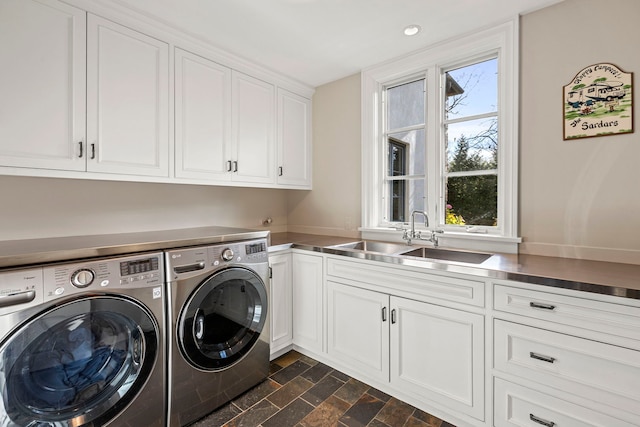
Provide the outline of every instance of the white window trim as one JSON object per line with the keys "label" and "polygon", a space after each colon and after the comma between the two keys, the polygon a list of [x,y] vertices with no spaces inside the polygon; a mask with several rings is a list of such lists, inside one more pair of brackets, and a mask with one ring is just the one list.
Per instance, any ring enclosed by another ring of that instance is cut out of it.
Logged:
{"label": "white window trim", "polygon": [[[498,54],[500,75],[498,92],[499,102],[499,184],[498,214],[501,222],[498,228],[476,228],[487,233],[455,232],[448,231],[439,239],[442,246],[512,253],[516,253],[521,240],[518,236],[518,100],[519,86],[518,71],[518,17],[508,22],[440,43],[410,54],[363,70],[361,75],[362,111],[362,225],[361,230],[363,238],[386,240],[401,240],[402,233],[392,228],[380,227],[382,220],[379,216],[383,210],[381,156],[385,156],[384,142],[382,138],[382,111],[380,99],[383,87],[393,82],[427,71],[427,93],[438,95],[440,82],[439,70],[457,62],[467,62],[474,58],[482,58],[493,52]],[[427,123],[426,139],[432,141],[438,137],[437,124]],[[427,144],[428,159],[439,159],[440,154],[434,144]],[[439,101],[435,95],[427,98],[427,108],[437,112]],[[428,180],[427,194],[437,194],[439,183]],[[436,207],[429,204],[426,208],[430,218],[436,219]],[[428,167],[437,167],[434,160]]]}

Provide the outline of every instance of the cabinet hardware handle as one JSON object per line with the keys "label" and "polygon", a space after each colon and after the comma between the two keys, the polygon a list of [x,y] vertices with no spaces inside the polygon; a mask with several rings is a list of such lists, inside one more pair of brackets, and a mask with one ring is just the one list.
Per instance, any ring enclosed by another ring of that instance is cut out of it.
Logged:
{"label": "cabinet hardware handle", "polygon": [[556,358],[548,356],[541,355],[533,352],[530,352],[530,358],[536,359],[539,360],[550,363],[554,363],[556,360]]}
{"label": "cabinet hardware handle", "polygon": [[268,268],[269,274],[268,278],[269,277],[271,279],[273,278],[273,274],[272,267],[270,267]]}
{"label": "cabinet hardware handle", "polygon": [[554,305],[547,304],[532,302],[530,302],[529,305],[533,308],[537,308],[549,310],[553,310],[557,307]]}
{"label": "cabinet hardware handle", "polygon": [[530,414],[530,420],[547,427],[554,427],[556,423],[554,422],[545,420],[538,417],[533,414]]}
{"label": "cabinet hardware handle", "polygon": [[238,172],[238,161],[234,161],[233,164],[234,165],[233,172]]}
{"label": "cabinet hardware handle", "polygon": [[91,146],[91,159],[95,159],[95,143],[92,143]]}
{"label": "cabinet hardware handle", "polygon": [[384,307],[382,309],[382,320],[384,323],[387,319],[387,309],[388,308]]}
{"label": "cabinet hardware handle", "polygon": [[79,158],[82,158],[84,154],[83,149],[83,142],[81,141],[77,144],[79,144]]}
{"label": "cabinet hardware handle", "polygon": [[278,169],[279,172],[278,173],[279,176],[283,176],[283,168],[281,165]]}
{"label": "cabinet hardware handle", "polygon": [[232,162],[233,161],[229,160],[227,162],[227,172],[231,172],[232,170]]}
{"label": "cabinet hardware handle", "polygon": [[394,324],[396,323],[396,309],[392,309],[394,310],[391,310],[391,323]]}

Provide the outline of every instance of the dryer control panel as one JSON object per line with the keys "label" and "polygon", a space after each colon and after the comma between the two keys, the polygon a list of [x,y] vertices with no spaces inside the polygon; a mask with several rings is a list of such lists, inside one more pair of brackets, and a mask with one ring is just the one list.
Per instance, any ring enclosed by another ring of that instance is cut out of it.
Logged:
{"label": "dryer control panel", "polygon": [[45,301],[85,291],[107,292],[114,289],[131,288],[161,287],[164,281],[163,259],[161,253],[152,253],[129,256],[55,265],[44,268],[44,295]]}

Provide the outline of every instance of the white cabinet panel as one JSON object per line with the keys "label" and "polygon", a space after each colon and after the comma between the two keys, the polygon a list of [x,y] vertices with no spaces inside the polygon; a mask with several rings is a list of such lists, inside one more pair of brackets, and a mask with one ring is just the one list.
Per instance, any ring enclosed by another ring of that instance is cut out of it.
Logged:
{"label": "white cabinet panel", "polygon": [[234,154],[232,169],[234,175],[232,179],[236,181],[271,184],[275,183],[275,89],[273,85],[233,70],[232,75],[232,119]]}
{"label": "white cabinet panel", "polygon": [[270,307],[270,311],[271,353],[274,353],[292,344],[293,335],[292,330],[292,271],[291,254],[270,255],[269,262],[271,270]]}
{"label": "white cabinet panel", "polygon": [[640,413],[640,352],[634,350],[504,321],[495,320],[495,369],[509,373],[606,404],[619,409]]}
{"label": "white cabinet panel", "polygon": [[151,176],[168,176],[168,94],[169,90],[168,69],[168,45],[158,40],[96,16],[88,15],[87,113],[89,170],[97,172],[146,175]]}
{"label": "white cabinet panel", "polygon": [[311,100],[302,97],[282,89],[278,89],[278,171],[277,184],[285,186],[311,188],[311,157]]}
{"label": "white cabinet panel", "polygon": [[0,56],[2,63],[0,70],[0,165],[9,166],[84,171],[86,166],[84,145],[85,139],[85,123],[86,12],[54,0],[1,0],[0,5]]}
{"label": "white cabinet panel", "polygon": [[606,415],[592,410],[588,407],[578,405],[558,399],[554,396],[536,391],[496,378],[495,382],[494,423],[496,427],[581,427],[630,427],[638,426],[616,418],[611,415]]}
{"label": "white cabinet panel", "polygon": [[175,49],[175,60],[175,173],[177,177],[227,180],[231,178],[229,163],[232,159],[231,147],[231,69],[180,49]]}
{"label": "white cabinet panel", "polygon": [[480,420],[484,419],[484,316],[449,308],[391,296],[391,383],[397,387],[439,403],[455,411],[469,415]]}
{"label": "white cabinet panel", "polygon": [[338,283],[327,280],[327,353],[334,358],[369,377],[385,382],[389,382],[389,296],[384,294]]}
{"label": "white cabinet panel", "polygon": [[294,344],[316,352],[323,352],[323,258],[319,256],[297,253],[292,254],[293,269],[293,336]]}

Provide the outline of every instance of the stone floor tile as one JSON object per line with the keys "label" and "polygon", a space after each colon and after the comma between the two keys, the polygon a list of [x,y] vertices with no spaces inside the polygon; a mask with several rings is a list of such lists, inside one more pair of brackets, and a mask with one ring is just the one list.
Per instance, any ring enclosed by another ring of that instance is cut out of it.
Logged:
{"label": "stone floor tile", "polygon": [[261,400],[281,388],[282,386],[276,382],[270,379],[267,379],[237,398],[232,402],[242,410],[247,410]]}
{"label": "stone floor tile", "polygon": [[381,401],[368,394],[364,394],[353,406],[346,411],[339,421],[350,427],[364,427],[375,418],[377,413],[383,408],[384,402]]}
{"label": "stone floor tile", "polygon": [[306,379],[314,383],[316,383],[330,373],[333,369],[325,364],[317,362],[317,364],[305,372],[302,376]]}
{"label": "stone floor tile", "polygon": [[232,403],[228,403],[230,404],[225,405],[217,410],[212,414],[197,422],[191,425],[193,427],[218,427],[226,423],[237,416],[242,413],[242,409],[241,409]]}
{"label": "stone floor tile", "polygon": [[248,410],[224,424],[224,427],[256,427],[273,415],[278,412],[278,408],[266,400],[262,400]]}
{"label": "stone floor tile", "polygon": [[268,400],[279,408],[283,408],[309,389],[313,386],[313,383],[301,377],[296,377],[278,390],[267,397]]}
{"label": "stone floor tile", "polygon": [[304,427],[325,427],[337,425],[337,423],[340,418],[350,407],[348,403],[334,396],[330,396],[303,419],[300,424]]}
{"label": "stone floor tile", "polygon": [[262,427],[277,427],[294,426],[310,413],[315,408],[301,399],[296,399],[284,408],[279,411],[273,416],[262,423]]}
{"label": "stone floor tile", "polygon": [[367,385],[351,377],[343,386],[334,393],[336,396],[349,403],[352,404],[356,403],[360,398],[370,387]]}
{"label": "stone floor tile", "polygon": [[286,367],[300,359],[302,356],[302,354],[296,351],[292,350],[276,359],[272,362],[282,367]]}
{"label": "stone floor tile", "polygon": [[430,427],[441,427],[443,421],[436,417],[430,414],[425,412],[418,409],[415,409],[412,416],[426,423]]}
{"label": "stone floor tile", "polygon": [[309,369],[310,365],[307,364],[298,360],[292,363],[286,367],[276,373],[269,378],[283,385],[300,375]]}
{"label": "stone floor tile", "polygon": [[345,374],[340,371],[334,369],[331,373],[330,375],[331,375],[339,379],[344,382],[348,381],[350,378],[349,376]]}
{"label": "stone floor tile", "polygon": [[388,402],[391,398],[391,396],[375,388],[371,387],[367,392],[369,394],[375,397],[384,402]]}
{"label": "stone floor tile", "polygon": [[407,419],[407,421],[403,424],[397,426],[408,427],[435,427],[431,425],[433,424],[429,424],[412,416]]}
{"label": "stone floor tile", "polygon": [[367,426],[368,427],[398,427],[396,426],[390,426],[374,418]]}
{"label": "stone floor tile", "polygon": [[300,397],[314,406],[318,406],[320,404],[345,384],[345,383],[332,376],[326,376]]}
{"label": "stone floor tile", "polygon": [[392,397],[384,406],[381,411],[377,415],[375,418],[391,426],[403,426],[416,409],[408,404]]}

